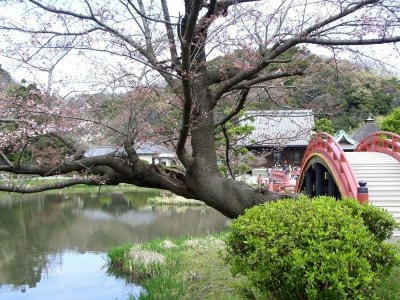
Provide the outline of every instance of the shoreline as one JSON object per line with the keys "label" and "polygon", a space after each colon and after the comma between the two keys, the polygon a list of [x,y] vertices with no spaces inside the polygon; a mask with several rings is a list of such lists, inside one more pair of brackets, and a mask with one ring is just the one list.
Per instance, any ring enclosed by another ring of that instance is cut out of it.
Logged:
{"label": "shoreline", "polygon": [[129,244],[108,250],[109,268],[116,270],[136,279],[138,284],[146,290],[146,294],[142,294],[139,299],[246,299],[239,294],[247,284],[247,279],[242,276],[233,277],[229,269],[225,264],[221,255],[225,248],[224,237],[225,231],[219,233],[196,237],[187,236],[178,238],[157,239],[141,244]]}
{"label": "shoreline", "polygon": [[174,194],[170,195],[162,195],[165,193],[161,193],[160,196],[152,197],[148,198],[148,204],[151,205],[159,205],[180,206],[206,206],[206,204],[200,201],[193,199],[188,199]]}

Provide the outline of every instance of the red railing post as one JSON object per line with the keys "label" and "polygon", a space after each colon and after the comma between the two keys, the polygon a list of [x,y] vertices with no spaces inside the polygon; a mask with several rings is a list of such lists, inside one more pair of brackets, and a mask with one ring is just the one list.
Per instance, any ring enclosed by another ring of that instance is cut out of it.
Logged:
{"label": "red railing post", "polygon": [[357,190],[357,199],[359,203],[364,204],[368,203],[368,197],[369,199],[368,192],[368,188],[366,187],[367,183],[366,181],[362,180],[359,181],[359,186]]}
{"label": "red railing post", "polygon": [[274,191],[274,189],[273,180],[271,179],[269,179],[268,187],[269,191]]}

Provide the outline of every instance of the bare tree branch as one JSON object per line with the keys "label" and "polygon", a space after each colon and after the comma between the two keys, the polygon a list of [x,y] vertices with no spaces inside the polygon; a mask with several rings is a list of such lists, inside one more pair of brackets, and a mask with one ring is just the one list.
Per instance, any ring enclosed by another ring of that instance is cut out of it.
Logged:
{"label": "bare tree branch", "polygon": [[7,157],[2,150],[1,152],[0,150],[0,157],[9,167],[13,168],[14,166],[13,164]]}
{"label": "bare tree branch", "polygon": [[172,26],[170,23],[170,19],[168,7],[166,0],[161,0],[162,7],[163,11],[164,19],[166,21],[165,25],[168,39],[170,52],[173,65],[174,66],[176,67],[180,65],[178,57],[177,50],[174,33],[173,30]]}
{"label": "bare tree branch", "polygon": [[400,36],[396,36],[392,37],[386,37],[374,39],[326,39],[314,37],[310,37],[300,38],[298,39],[299,43],[304,43],[322,45],[331,46],[362,45],[375,45],[380,44],[395,43],[400,41]]}
{"label": "bare tree branch", "polygon": [[216,127],[220,126],[222,125],[224,129],[225,127],[225,123],[227,122],[239,113],[243,108],[249,92],[249,89],[245,89],[241,92],[239,100],[236,105],[235,109],[226,116],[219,122],[214,126]]}
{"label": "bare tree branch", "polygon": [[145,14],[142,9],[138,9],[133,3],[131,0],[127,0],[130,5],[135,11],[139,16],[147,20],[152,21],[159,23],[163,23],[170,26],[174,26],[179,25],[176,23],[171,23],[170,20],[164,20],[152,18]]}
{"label": "bare tree branch", "polygon": [[278,72],[261,76],[258,77],[253,79],[244,81],[240,84],[237,85],[232,88],[235,89],[240,89],[247,88],[260,83],[276,79],[288,77],[304,75],[304,72],[300,70],[301,71],[283,72]]}
{"label": "bare tree branch", "polygon": [[222,130],[225,140],[225,161],[230,175],[234,180],[235,176],[235,175],[231,168],[229,156],[230,147],[230,143],[228,134],[225,125],[222,126]]}
{"label": "bare tree branch", "polygon": [[325,19],[311,26],[302,32],[301,32],[300,36],[306,36],[315,31],[342,18],[351,14],[364,7],[369,4],[377,3],[380,1],[378,0],[366,0],[362,1],[358,1],[355,3],[350,4],[347,8],[344,9],[339,13],[335,15]]}

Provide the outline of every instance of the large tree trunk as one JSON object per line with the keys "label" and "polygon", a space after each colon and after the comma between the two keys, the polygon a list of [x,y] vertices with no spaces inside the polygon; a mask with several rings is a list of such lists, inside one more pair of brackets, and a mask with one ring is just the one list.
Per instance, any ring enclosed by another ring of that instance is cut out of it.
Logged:
{"label": "large tree trunk", "polygon": [[257,189],[240,182],[227,178],[223,178],[220,174],[218,169],[215,144],[215,128],[214,115],[212,109],[211,97],[208,92],[208,86],[197,86],[195,90],[203,92],[195,95],[195,102],[193,126],[191,130],[191,145],[193,150],[192,163],[186,174],[186,183],[188,187],[195,195],[196,199],[202,201],[230,218],[235,218],[244,213],[246,209],[258,204],[279,199],[283,197],[289,197],[291,196],[266,191],[262,192]]}

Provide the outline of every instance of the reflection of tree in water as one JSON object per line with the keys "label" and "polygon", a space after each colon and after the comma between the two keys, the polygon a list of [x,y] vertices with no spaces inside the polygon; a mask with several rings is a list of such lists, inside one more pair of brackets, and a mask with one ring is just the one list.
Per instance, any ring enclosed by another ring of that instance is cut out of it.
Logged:
{"label": "reflection of tree in water", "polygon": [[[23,199],[15,200],[17,204],[0,207],[0,228],[1,240],[6,242],[0,243],[0,284],[12,284],[15,286],[21,286],[26,285],[30,287],[35,287],[36,283],[40,281],[42,274],[49,272],[50,259],[48,253],[57,253],[60,249],[52,248],[55,243],[49,244],[49,240],[53,238],[54,234],[67,227],[74,219],[74,215],[68,207],[68,199],[63,199],[63,202],[53,200],[54,195],[37,195],[37,201],[23,201]],[[61,196],[57,195],[57,200]]]}
{"label": "reflection of tree in water", "polygon": [[101,204],[101,209],[112,214],[117,216],[125,212],[129,209],[134,209],[146,206],[147,204],[147,199],[150,197],[154,197],[159,195],[159,193],[150,191],[148,192],[128,192],[114,193],[103,195],[99,195],[98,199]]}
{"label": "reflection of tree in water", "polygon": [[[7,197],[0,202],[0,241],[0,268],[0,284],[11,284],[17,287],[23,286],[34,287],[41,279],[41,275],[51,273],[51,265],[57,264],[57,254],[64,250],[62,241],[54,242],[61,236],[59,233],[72,225],[76,220],[80,211],[84,209],[101,209],[112,214],[117,215],[127,210],[145,205],[147,198],[155,193],[138,193],[124,192],[126,193],[99,194],[95,193],[67,194],[52,194],[32,195]],[[110,239],[106,236],[102,237],[101,232],[95,237],[100,241]],[[100,203],[99,198],[107,199],[106,203]]]}

